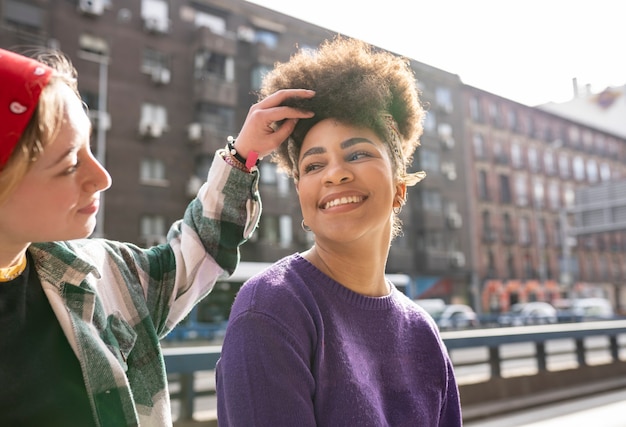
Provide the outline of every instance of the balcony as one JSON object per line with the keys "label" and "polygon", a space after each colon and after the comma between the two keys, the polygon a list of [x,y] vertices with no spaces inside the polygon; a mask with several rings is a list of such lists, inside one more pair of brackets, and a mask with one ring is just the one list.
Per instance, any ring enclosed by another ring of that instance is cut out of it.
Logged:
{"label": "balcony", "polygon": [[200,27],[198,30],[198,35],[197,40],[199,49],[205,49],[211,52],[219,53],[228,56],[236,56],[237,52],[237,41],[233,36],[229,37],[225,35],[220,35],[213,32],[208,27]]}
{"label": "balcony", "polygon": [[205,74],[196,79],[194,86],[194,94],[196,102],[200,101],[215,104],[235,107],[237,104],[237,83],[227,81],[221,77],[213,74]]}

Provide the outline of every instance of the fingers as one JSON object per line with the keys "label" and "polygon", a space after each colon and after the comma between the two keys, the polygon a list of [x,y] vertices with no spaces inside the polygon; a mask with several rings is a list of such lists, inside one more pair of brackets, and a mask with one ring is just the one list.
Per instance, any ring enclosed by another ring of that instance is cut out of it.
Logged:
{"label": "fingers", "polygon": [[260,157],[264,157],[276,149],[289,135],[294,129],[298,119],[311,118],[315,113],[281,105],[286,99],[297,97],[310,98],[316,95],[314,91],[303,89],[286,89],[278,91],[252,106],[241,130],[235,142],[237,151],[245,158],[250,151],[256,151]]}

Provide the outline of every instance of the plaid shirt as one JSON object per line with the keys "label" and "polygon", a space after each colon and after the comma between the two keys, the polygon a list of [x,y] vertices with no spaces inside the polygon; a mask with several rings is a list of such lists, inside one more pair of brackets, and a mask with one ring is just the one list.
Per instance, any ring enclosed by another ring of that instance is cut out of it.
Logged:
{"label": "plaid shirt", "polygon": [[249,236],[258,224],[261,207],[258,191],[258,172],[248,174],[228,166],[220,156],[216,155],[206,183],[200,189],[197,198],[190,203],[182,220],[177,221],[169,230],[167,244],[145,249],[129,244],[100,239],[85,239],[73,241],[32,244],[30,248],[45,293],[81,365],[85,383],[97,424],[101,426],[171,426],[172,422],[166,371],[158,341],[184,318],[195,304],[209,293],[219,276],[232,274],[239,260],[239,247]]}

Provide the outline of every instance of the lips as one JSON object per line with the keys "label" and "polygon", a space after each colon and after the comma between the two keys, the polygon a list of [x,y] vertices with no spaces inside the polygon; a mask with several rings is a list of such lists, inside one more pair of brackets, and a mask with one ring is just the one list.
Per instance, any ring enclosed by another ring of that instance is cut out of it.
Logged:
{"label": "lips", "polygon": [[345,196],[341,197],[335,198],[326,202],[322,205],[322,209],[327,209],[338,206],[342,205],[351,204],[361,203],[366,198],[362,196]]}
{"label": "lips", "polygon": [[77,212],[84,214],[93,214],[97,212],[99,208],[99,202],[100,201],[96,200],[86,206],[78,210],[80,211]]}

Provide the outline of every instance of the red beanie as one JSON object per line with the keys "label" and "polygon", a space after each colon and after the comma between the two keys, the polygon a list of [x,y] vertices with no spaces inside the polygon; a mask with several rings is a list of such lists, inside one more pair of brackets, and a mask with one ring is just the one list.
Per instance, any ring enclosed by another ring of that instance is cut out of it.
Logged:
{"label": "red beanie", "polygon": [[0,48],[0,170],[5,166],[35,110],[42,90],[47,84],[53,71],[50,67],[30,58]]}

